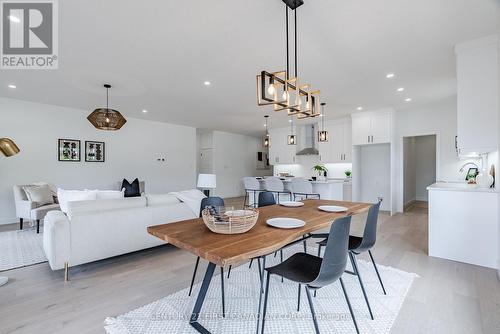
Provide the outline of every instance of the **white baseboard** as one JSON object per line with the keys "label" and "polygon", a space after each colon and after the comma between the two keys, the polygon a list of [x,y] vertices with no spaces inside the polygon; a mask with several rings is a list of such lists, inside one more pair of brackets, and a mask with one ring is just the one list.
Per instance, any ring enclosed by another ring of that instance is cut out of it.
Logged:
{"label": "white baseboard", "polygon": [[4,225],[17,223],[19,222],[17,218],[0,218],[0,225]]}

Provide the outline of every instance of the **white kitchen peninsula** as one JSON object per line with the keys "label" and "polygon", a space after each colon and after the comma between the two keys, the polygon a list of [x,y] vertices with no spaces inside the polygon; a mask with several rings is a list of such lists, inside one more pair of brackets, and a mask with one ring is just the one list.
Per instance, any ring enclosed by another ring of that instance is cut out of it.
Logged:
{"label": "white kitchen peninsula", "polygon": [[[313,193],[318,193],[322,199],[331,200],[344,200],[344,179],[334,179],[336,180],[316,181],[310,181],[312,185],[313,189]],[[285,190],[292,191],[290,178],[285,178],[283,181]],[[261,188],[264,192],[265,186],[265,182],[263,178],[258,178]],[[253,196],[250,196],[250,204],[253,204]],[[284,200],[284,194],[279,198]]]}
{"label": "white kitchen peninsula", "polygon": [[498,236],[499,232],[498,219],[498,189],[485,189],[463,183],[443,183],[439,182],[432,185],[427,188],[429,192],[429,255],[446,259],[493,268],[498,268]]}

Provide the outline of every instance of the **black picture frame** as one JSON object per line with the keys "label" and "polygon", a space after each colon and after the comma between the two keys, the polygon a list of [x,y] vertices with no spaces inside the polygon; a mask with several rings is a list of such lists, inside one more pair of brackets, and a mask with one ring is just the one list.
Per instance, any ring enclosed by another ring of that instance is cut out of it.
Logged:
{"label": "black picture frame", "polygon": [[58,161],[63,162],[81,162],[81,141],[74,139],[58,139],[58,147],[57,149]]}
{"label": "black picture frame", "polygon": [[85,161],[88,162],[105,162],[105,142],[95,141],[85,141]]}

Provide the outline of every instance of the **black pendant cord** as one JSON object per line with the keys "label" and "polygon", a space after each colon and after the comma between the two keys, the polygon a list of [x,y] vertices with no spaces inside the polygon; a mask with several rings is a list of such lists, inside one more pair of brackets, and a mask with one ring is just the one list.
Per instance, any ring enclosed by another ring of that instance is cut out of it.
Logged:
{"label": "black pendant cord", "polygon": [[289,28],[288,7],[285,3],[285,10],[286,34],[286,80],[290,79],[289,78]]}
{"label": "black pendant cord", "polygon": [[109,88],[106,87],[106,99],[107,103],[106,105],[106,109],[109,109]]}
{"label": "black pendant cord", "polygon": [[295,27],[294,28],[295,40],[295,44],[294,48],[295,52],[295,76],[297,79],[298,74],[298,70],[297,55],[298,51],[297,53],[297,12],[295,8],[294,13],[294,23]]}

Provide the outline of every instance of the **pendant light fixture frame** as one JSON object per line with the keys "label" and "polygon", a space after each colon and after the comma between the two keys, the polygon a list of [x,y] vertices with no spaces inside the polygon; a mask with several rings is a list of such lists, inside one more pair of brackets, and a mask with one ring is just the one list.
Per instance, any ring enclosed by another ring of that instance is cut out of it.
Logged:
{"label": "pendant light fixture frame", "polygon": [[268,119],[269,115],[265,115],[265,121],[266,133],[263,139],[263,147],[267,147],[266,148],[270,147],[270,136],[268,130]]}
{"label": "pendant light fixture frame", "polygon": [[321,105],[322,112],[321,113],[321,120],[322,126],[320,131],[318,131],[318,142],[328,142],[329,140],[329,138],[328,131],[325,130],[325,126],[324,122],[325,116],[325,109],[326,103],[322,102]]}
{"label": "pendant light fixture frame", "polygon": [[290,118],[290,122],[291,130],[290,135],[287,136],[287,144],[290,145],[296,145],[297,143],[297,139],[295,133],[294,135],[294,130],[293,117]]}
{"label": "pendant light fixture frame", "polygon": [[109,90],[112,86],[109,84],[105,84],[103,85],[106,90],[106,108],[98,108],[93,111],[87,118],[92,125],[96,128],[102,130],[111,131],[115,131],[120,129],[127,121],[120,112],[114,109],[109,109]]}

